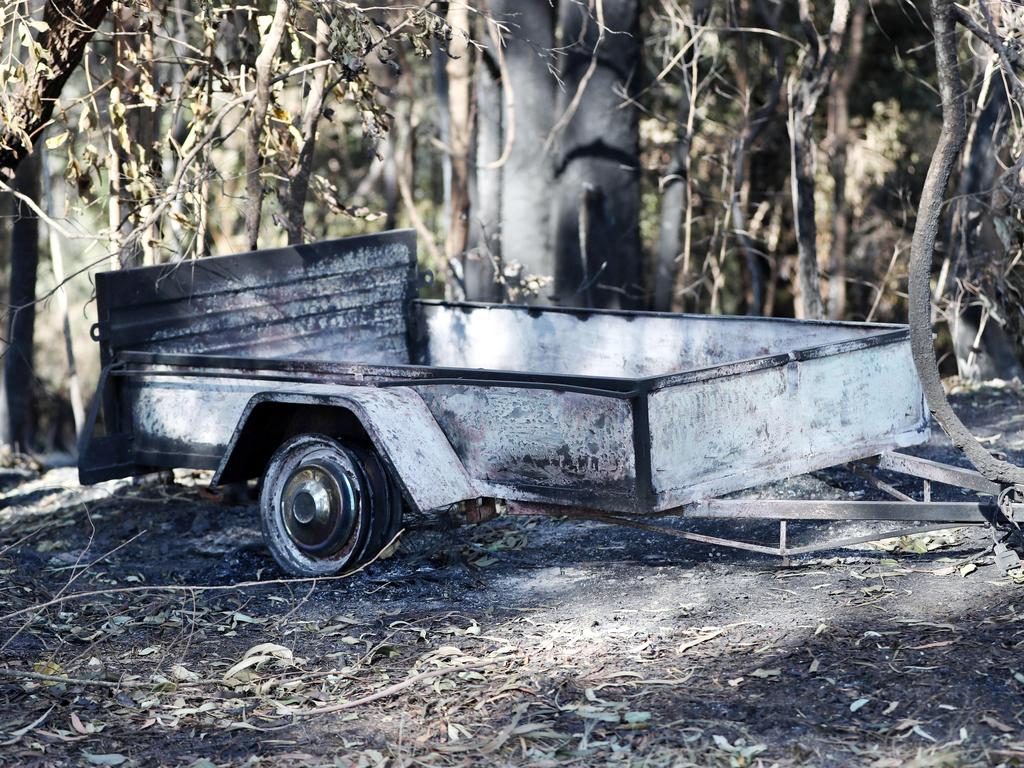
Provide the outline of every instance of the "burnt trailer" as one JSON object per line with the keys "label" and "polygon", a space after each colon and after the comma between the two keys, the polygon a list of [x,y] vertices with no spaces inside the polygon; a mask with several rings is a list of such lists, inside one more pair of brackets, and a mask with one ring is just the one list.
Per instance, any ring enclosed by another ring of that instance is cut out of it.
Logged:
{"label": "burnt trailer", "polygon": [[[897,452],[927,439],[929,416],[913,365],[906,326],[421,301],[413,231],[393,232],[96,275],[101,381],[80,450],[80,477],[84,484],[176,467],[214,470],[214,485],[261,478],[260,507],[265,541],[284,570],[304,576],[332,574],[374,558],[399,529],[405,506],[424,512],[461,507],[478,516],[493,511],[573,515],[652,528],[652,516],[779,519],[778,547],[665,528],[676,536],[786,556],[815,548],[792,546],[786,539],[786,520],[870,520],[921,521],[935,526],[1010,521],[1020,506],[1007,499],[932,503],[929,482],[949,482],[996,498],[1001,490],[977,474]],[[895,498],[889,502],[771,501],[719,497],[764,483],[853,461],[868,478],[872,465],[922,478],[922,500],[913,499],[876,478],[871,482]]]}

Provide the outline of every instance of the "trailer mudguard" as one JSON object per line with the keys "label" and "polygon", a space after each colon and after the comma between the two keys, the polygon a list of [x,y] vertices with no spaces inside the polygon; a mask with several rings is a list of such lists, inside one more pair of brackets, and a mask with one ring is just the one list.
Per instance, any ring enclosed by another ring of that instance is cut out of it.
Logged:
{"label": "trailer mudguard", "polygon": [[228,483],[260,475],[273,452],[285,438],[299,432],[332,432],[340,428],[345,434],[330,435],[337,437],[364,435],[373,445],[402,489],[408,504],[420,511],[437,509],[480,497],[459,458],[422,399],[414,390],[403,387],[332,386],[329,393],[313,392],[266,391],[254,395],[245,406],[213,480],[213,484]]}

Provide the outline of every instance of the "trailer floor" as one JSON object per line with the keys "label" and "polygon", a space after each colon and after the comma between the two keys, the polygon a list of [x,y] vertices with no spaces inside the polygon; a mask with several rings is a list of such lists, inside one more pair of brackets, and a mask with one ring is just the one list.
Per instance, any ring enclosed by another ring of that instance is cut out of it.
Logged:
{"label": "trailer floor", "polygon": [[[977,529],[892,542],[893,551],[864,547],[798,559],[787,568],[772,558],[710,548],[635,530],[548,519],[499,519],[477,526],[413,520],[395,555],[344,581],[231,586],[283,578],[262,550],[253,508],[219,503],[183,476],[173,485],[122,483],[84,490],[70,483],[71,470],[5,470],[0,482],[0,765],[304,766],[313,765],[786,765],[954,766],[1024,763],[1024,592],[1017,579],[1001,576],[982,551],[988,535]],[[1024,458],[1024,408],[1016,389],[987,387],[954,398],[969,424],[1018,461]],[[766,495],[872,495],[860,480],[836,473],[797,478],[761,491]],[[938,438],[919,453],[947,462],[957,459]],[[747,525],[744,536],[769,535],[774,526]],[[819,528],[790,534],[821,537],[835,531]],[[721,522],[702,529],[727,532]]]}

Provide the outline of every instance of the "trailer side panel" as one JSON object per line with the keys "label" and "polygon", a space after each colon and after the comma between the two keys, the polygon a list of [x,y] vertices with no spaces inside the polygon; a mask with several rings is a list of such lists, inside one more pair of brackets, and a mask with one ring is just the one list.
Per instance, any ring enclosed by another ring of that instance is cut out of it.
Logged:
{"label": "trailer side panel", "polygon": [[928,415],[910,354],[909,341],[902,340],[803,359],[761,369],[678,384],[650,393],[649,405],[651,432],[652,483],[658,511],[899,448],[923,442],[928,435]]}

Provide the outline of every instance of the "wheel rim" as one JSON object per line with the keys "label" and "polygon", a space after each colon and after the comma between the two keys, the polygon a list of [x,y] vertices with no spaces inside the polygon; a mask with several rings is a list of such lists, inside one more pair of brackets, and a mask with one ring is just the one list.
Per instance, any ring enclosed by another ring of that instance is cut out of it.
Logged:
{"label": "wheel rim", "polygon": [[281,512],[285,529],[294,545],[309,556],[321,558],[334,556],[348,545],[356,528],[359,509],[359,494],[351,478],[327,463],[304,463],[291,473],[284,485],[281,497]]}

